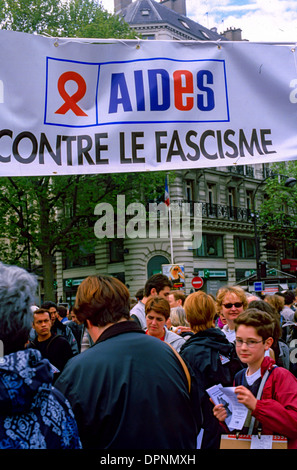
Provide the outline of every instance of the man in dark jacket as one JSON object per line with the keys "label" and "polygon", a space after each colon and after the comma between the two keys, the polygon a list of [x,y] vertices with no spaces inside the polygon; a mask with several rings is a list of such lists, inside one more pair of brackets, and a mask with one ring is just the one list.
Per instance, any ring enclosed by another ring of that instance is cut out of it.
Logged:
{"label": "man in dark jacket", "polygon": [[129,319],[129,290],[117,279],[105,276],[90,276],[81,283],[78,289],[76,300],[76,314],[80,322],[84,322],[95,344],[83,353],[73,358],[67,365],[55,385],[69,400],[77,420],[82,444],[85,449],[196,449],[196,436],[200,429],[201,416],[198,402],[194,408],[189,394],[186,376],[180,362],[168,344],[145,334],[143,330],[133,321]]}
{"label": "man in dark jacket", "polygon": [[54,302],[48,301],[42,304],[41,308],[45,309],[49,311],[52,323],[51,329],[52,335],[60,335],[65,337],[69,343],[71,347],[73,355],[79,354],[79,350],[77,342],[75,337],[70,327],[59,320],[57,306]]}

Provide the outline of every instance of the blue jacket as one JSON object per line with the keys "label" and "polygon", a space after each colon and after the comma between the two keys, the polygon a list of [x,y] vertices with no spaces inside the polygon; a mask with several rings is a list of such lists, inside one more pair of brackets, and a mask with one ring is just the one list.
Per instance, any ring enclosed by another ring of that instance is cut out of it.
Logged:
{"label": "blue jacket", "polygon": [[64,397],[61,393],[52,386],[53,375],[49,361],[43,358],[38,350],[32,349],[25,349],[0,358],[0,449],[76,449],[81,448],[76,422],[68,401]]}

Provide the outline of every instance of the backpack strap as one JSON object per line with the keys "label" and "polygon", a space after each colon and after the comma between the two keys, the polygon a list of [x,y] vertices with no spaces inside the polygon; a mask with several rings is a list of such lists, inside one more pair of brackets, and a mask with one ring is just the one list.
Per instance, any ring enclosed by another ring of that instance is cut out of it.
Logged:
{"label": "backpack strap", "polygon": [[52,335],[52,336],[48,344],[47,343],[46,352],[48,353],[50,345],[52,344],[55,339],[62,336],[63,335],[56,334],[54,335]]}
{"label": "backpack strap", "polygon": [[[261,399],[262,393],[266,382],[270,374],[274,369],[274,368],[278,366],[274,365],[272,369],[269,371],[270,370],[266,370],[262,378],[258,391],[256,398],[259,399]],[[256,419],[254,418],[256,417],[252,416],[248,432],[249,435],[252,434],[255,424]],[[262,431],[258,430],[258,435],[262,433],[260,432]]]}
{"label": "backpack strap", "polygon": [[186,376],[188,384],[188,390],[190,394],[191,388],[191,377],[188,368],[185,363],[181,356],[180,355],[175,349],[172,345],[166,342],[166,343],[173,351],[180,362],[182,366]]}

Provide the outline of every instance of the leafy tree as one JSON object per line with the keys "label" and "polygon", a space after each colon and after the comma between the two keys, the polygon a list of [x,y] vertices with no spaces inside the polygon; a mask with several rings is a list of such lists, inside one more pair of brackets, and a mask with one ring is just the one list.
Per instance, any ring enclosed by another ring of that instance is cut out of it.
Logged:
{"label": "leafy tree", "polygon": [[128,24],[124,22],[122,18],[117,15],[111,14],[104,10],[99,0],[5,0],[0,0],[0,12],[1,28],[5,29],[30,33],[46,34],[54,36],[94,38],[134,38],[135,34],[131,30]]}
{"label": "leafy tree", "polygon": [[288,176],[293,177],[297,179],[297,161],[290,161],[288,162],[276,163],[272,165],[272,177],[267,178],[265,185],[265,194],[264,201],[260,208],[260,215],[259,226],[264,228],[268,241],[273,242],[278,240],[297,241],[297,185],[290,188],[285,187],[285,182]]}
{"label": "leafy tree", "polygon": [[63,25],[62,35],[69,37],[100,38],[135,38],[135,34],[131,30],[129,26],[120,16],[111,14],[105,10],[104,10],[99,0],[71,0],[63,4],[61,11],[61,22]]}
{"label": "leafy tree", "polygon": [[60,2],[56,0],[4,0],[0,2],[0,9],[1,29],[6,29],[16,31],[20,31],[28,33],[40,33],[55,34],[58,30],[60,15]]}

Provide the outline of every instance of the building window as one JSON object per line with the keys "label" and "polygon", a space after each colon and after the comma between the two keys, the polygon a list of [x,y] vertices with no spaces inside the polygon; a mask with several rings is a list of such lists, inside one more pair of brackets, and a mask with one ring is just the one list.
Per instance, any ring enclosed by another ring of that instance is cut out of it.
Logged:
{"label": "building window", "polygon": [[210,217],[216,217],[217,213],[216,200],[216,186],[213,184],[208,183],[207,186],[207,197],[208,209],[208,213]]}
{"label": "building window", "polygon": [[72,268],[88,266],[95,266],[95,256],[94,249],[95,251],[95,246],[86,247],[82,245],[76,245],[72,247],[72,253],[67,255],[64,259],[64,269],[68,269]]}
{"label": "building window", "polygon": [[246,193],[246,206],[249,211],[252,211],[253,209],[252,205],[253,197],[253,191],[249,190],[247,190]]}
{"label": "building window", "polygon": [[223,245],[223,235],[207,234],[203,234],[202,237],[202,241],[201,245],[198,249],[194,250],[194,256],[197,257],[207,257],[220,258],[224,256]]}
{"label": "building window", "polygon": [[155,40],[155,34],[142,34],[142,39],[145,40]]}
{"label": "building window", "polygon": [[235,216],[236,208],[235,210],[236,204],[236,196],[235,189],[233,188],[228,188],[228,200],[229,212],[229,216],[231,219],[235,217]]}
{"label": "building window", "polygon": [[192,202],[194,199],[193,192],[194,194],[193,185],[193,180],[186,180],[185,193],[186,191],[186,201],[188,202]]}
{"label": "building window", "polygon": [[200,32],[202,35],[203,36],[207,39],[209,40],[210,38],[209,34],[205,31],[204,30],[200,30]]}
{"label": "building window", "polygon": [[109,242],[109,251],[110,263],[124,262],[124,240],[122,239],[115,239]]}
{"label": "building window", "polygon": [[187,21],[183,21],[185,20],[179,18],[179,22],[183,25],[182,26],[188,29],[190,29],[190,26],[185,22]]}
{"label": "building window", "polygon": [[231,208],[235,207],[236,203],[235,205],[235,192],[234,188],[229,188],[228,191],[228,204],[230,208]]}
{"label": "building window", "polygon": [[214,191],[215,185],[211,184],[207,184],[207,188],[208,200],[209,205],[212,206],[215,202]]}
{"label": "building window", "polygon": [[256,257],[255,240],[252,238],[243,238],[235,235],[234,240],[234,244],[235,258],[246,259],[255,259]]}

